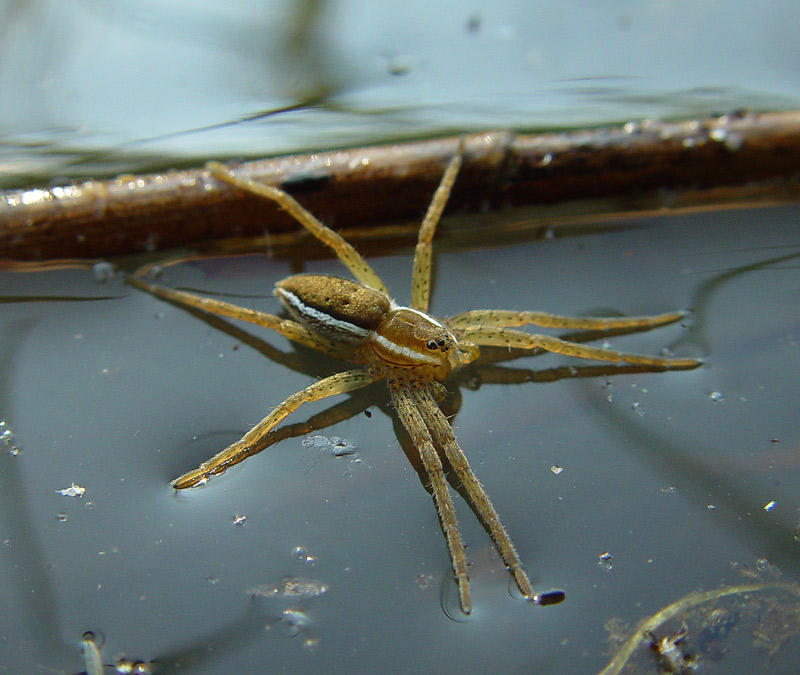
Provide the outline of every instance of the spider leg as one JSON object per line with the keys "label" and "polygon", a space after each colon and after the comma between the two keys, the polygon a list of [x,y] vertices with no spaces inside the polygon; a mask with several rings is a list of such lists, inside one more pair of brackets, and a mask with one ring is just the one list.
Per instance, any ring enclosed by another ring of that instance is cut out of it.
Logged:
{"label": "spider leg", "polygon": [[414,394],[426,425],[432,433],[437,444],[442,447],[449,463],[462,483],[471,503],[487,527],[502,559],[525,598],[531,600],[536,599],[529,579],[522,565],[513,543],[483,487],[474,474],[463,451],[459,445],[448,421],[434,400],[429,389],[419,389]]}
{"label": "spider leg", "polygon": [[675,322],[684,317],[687,313],[679,311],[650,316],[620,317],[571,317],[530,311],[492,310],[473,310],[450,317],[446,320],[450,326],[457,329],[464,329],[474,326],[497,327],[516,327],[530,324],[545,327],[574,329],[609,330],[631,328],[647,329]]}
{"label": "spider leg", "polygon": [[701,361],[691,358],[670,358],[640,355],[593,347],[544,335],[527,333],[506,328],[480,327],[469,327],[458,333],[478,345],[496,346],[521,349],[540,349],[569,356],[611,362],[620,362],[655,366],[671,369],[690,369],[701,365]]}
{"label": "spider leg", "polygon": [[412,271],[411,307],[424,312],[428,312],[431,279],[432,241],[435,231],[451,192],[462,163],[464,141],[463,137],[459,144],[456,155],[451,159],[446,168],[439,185],[432,199],[419,230]]}
{"label": "spider leg", "polygon": [[349,243],[333,230],[325,225],[287,193],[276,186],[258,182],[235,174],[218,162],[210,162],[205,166],[214,178],[243,190],[275,202],[286,211],[317,238],[332,249],[340,260],[351,272],[359,282],[369,287],[380,291],[388,295],[388,291],[378,276],[360,254]]}
{"label": "spider leg", "polygon": [[129,277],[127,281],[132,285],[162,299],[179,305],[192,307],[213,314],[256,324],[273,330],[290,340],[326,354],[347,360],[353,348],[334,341],[306,328],[297,322],[222,301],[147,283],[135,277]]}
{"label": "spider leg", "polygon": [[189,488],[205,482],[210,476],[220,473],[229,467],[242,461],[253,453],[252,450],[274,427],[302,404],[358,389],[376,381],[377,377],[364,370],[349,370],[329,376],[290,396],[280,404],[268,415],[241,438],[195,469],[184,474],[172,481],[171,486],[178,489]]}
{"label": "spider leg", "polygon": [[432,487],[434,500],[441,524],[446,538],[454,574],[457,583],[461,607],[465,614],[471,613],[471,603],[465,551],[458,527],[455,511],[448,489],[441,460],[433,445],[431,433],[417,407],[415,394],[412,390],[399,386],[390,386],[391,395],[399,418],[410,436],[413,444],[418,450]]}

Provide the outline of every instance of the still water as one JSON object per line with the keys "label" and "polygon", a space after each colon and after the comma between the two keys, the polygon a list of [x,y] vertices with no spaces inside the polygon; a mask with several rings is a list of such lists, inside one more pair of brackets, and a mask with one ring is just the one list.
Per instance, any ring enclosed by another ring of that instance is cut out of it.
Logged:
{"label": "still water", "polygon": [[[566,314],[692,312],[683,324],[607,340],[614,350],[699,356],[706,362],[695,371],[581,377],[562,369],[556,381],[538,382],[535,373],[571,364],[566,357],[546,355],[518,360],[508,366],[522,384],[494,384],[476,375],[465,384],[453,426],[471,464],[493,500],[537,589],[563,588],[565,603],[540,608],[519,600],[487,535],[458,496],[455,503],[469,555],[474,614],[458,614],[445,545],[431,499],[398,443],[387,395],[380,385],[299,411],[288,422],[302,421],[345,399],[355,416],[321,430],[282,441],[196,490],[175,493],[168,482],[237,438],[283,398],[341,367],[339,363],[300,350],[267,331],[221,327],[131,288],[101,268],[0,274],[0,417],[6,424],[2,460],[0,582],[3,673],[81,671],[80,637],[88,629],[103,637],[101,656],[107,664],[122,656],[156,662],[157,673],[467,672],[596,673],[608,663],[613,636],[693,591],[731,584],[798,581],[798,521],[800,505],[800,429],[796,409],[800,340],[799,208],[778,207],[639,220],[581,236],[440,253],[431,312],[440,316],[477,308],[535,309]],[[704,673],[792,672],[798,656],[798,598],[775,591],[704,605],[704,617],[691,616],[687,651],[701,659]],[[292,271],[284,261],[252,255],[189,262],[165,269],[158,283],[212,293],[249,307],[278,311],[271,285]],[[399,300],[408,298],[411,255],[402,253],[370,260]],[[658,672],[653,653],[640,647],[632,672]],[[306,263],[306,272],[342,273],[335,260]],[[657,639],[681,631],[680,618],[658,630]],[[141,262],[120,260],[116,267],[132,269]]]}

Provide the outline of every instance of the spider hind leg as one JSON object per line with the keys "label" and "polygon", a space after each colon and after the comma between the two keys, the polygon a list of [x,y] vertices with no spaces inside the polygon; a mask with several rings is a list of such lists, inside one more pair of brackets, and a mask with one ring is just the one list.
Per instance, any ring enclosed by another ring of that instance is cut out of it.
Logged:
{"label": "spider hind leg", "polygon": [[470,614],[472,609],[465,551],[459,530],[452,500],[448,488],[441,460],[434,446],[432,437],[423,417],[418,408],[415,393],[411,388],[399,385],[389,387],[398,416],[409,435],[413,444],[418,450],[430,482],[437,511],[447,543],[452,566],[458,589],[461,608],[465,614]]}
{"label": "spider hind leg", "polygon": [[377,379],[373,374],[361,369],[341,372],[323,379],[292,395],[277,406],[273,410],[238,441],[232,444],[195,469],[184,474],[172,481],[171,486],[176,489],[190,488],[204,483],[211,477],[242,461],[253,454],[252,450],[273,428],[302,404],[318,400],[364,387]]}
{"label": "spider hind leg", "polygon": [[501,521],[487,494],[470,467],[467,458],[458,443],[450,425],[435,401],[430,390],[422,388],[415,392],[415,398],[426,425],[431,432],[436,442],[444,451],[448,462],[455,472],[467,494],[470,503],[474,508],[488,530],[503,561],[524,597],[530,601],[537,598],[511,539]]}

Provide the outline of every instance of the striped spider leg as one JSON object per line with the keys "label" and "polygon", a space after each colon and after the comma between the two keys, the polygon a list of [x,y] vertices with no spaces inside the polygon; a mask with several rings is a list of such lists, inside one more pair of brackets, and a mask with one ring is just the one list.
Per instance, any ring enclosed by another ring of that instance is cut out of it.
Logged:
{"label": "striped spider leg", "polygon": [[676,321],[684,315],[678,312],[650,317],[596,319],[564,317],[542,313],[489,310],[465,312],[440,321],[428,314],[431,280],[432,239],[462,163],[463,141],[445,171],[420,228],[413,264],[410,307],[399,306],[389,295],[382,281],[355,249],[338,234],[326,226],[281,189],[237,176],[215,162],[207,165],[212,176],[235,187],[278,203],[319,240],[331,248],[357,281],[312,274],[296,274],[276,283],[275,292],[291,319],[243,308],[229,303],[152,285],[133,275],[132,284],[166,301],[270,328],[290,340],[353,364],[357,367],[329,376],[288,397],[241,439],[171,484],[178,489],[193,487],[260,450],[275,427],[302,404],[353,391],[381,379],[386,379],[396,413],[421,458],[447,543],[462,610],[468,615],[472,609],[466,557],[444,468],[445,461],[460,482],[464,493],[493,539],[498,552],[524,597],[540,605],[562,601],[562,591],[535,594],[510,538],[482,486],[474,475],[449,423],[439,407],[445,382],[452,372],[480,358],[480,345],[539,351],[543,350],[596,360],[646,365],[662,369],[696,367],[697,361],[625,354],[513,329],[530,323],[547,327],[599,330],[646,329]]}

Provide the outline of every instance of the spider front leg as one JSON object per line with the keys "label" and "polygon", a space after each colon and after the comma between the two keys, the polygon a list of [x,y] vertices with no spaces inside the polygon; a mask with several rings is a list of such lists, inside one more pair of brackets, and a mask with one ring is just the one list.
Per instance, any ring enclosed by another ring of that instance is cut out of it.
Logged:
{"label": "spider front leg", "polygon": [[461,608],[466,615],[471,613],[471,603],[465,551],[458,527],[455,511],[448,489],[442,464],[434,446],[431,433],[417,407],[415,392],[401,385],[392,385],[390,391],[398,416],[419,453],[430,482],[437,511],[446,539],[455,578],[457,583]]}
{"label": "spider front leg", "polygon": [[241,438],[210,459],[202,463],[199,467],[180,476],[171,483],[172,487],[179,489],[189,488],[205,482],[211,476],[219,473],[249,457],[254,447],[279,423],[302,404],[319,400],[331,396],[359,389],[377,380],[376,376],[364,370],[350,370],[327,377],[294,394],[281,403],[268,415]]}
{"label": "spider front leg", "polygon": [[679,311],[649,316],[621,317],[572,317],[531,311],[491,310],[473,310],[449,317],[448,324],[454,329],[465,329],[473,326],[490,327],[517,327],[530,324],[544,327],[574,329],[581,330],[649,329],[678,321],[685,316],[685,312]]}
{"label": "spider front leg", "polygon": [[424,312],[428,312],[430,292],[432,265],[432,240],[436,229],[453,187],[462,163],[464,141],[463,137],[459,143],[456,155],[451,159],[446,168],[439,185],[432,199],[419,230],[412,271],[411,301],[410,307]]}
{"label": "spider front leg", "polygon": [[369,287],[380,291],[388,295],[388,291],[376,273],[358,252],[336,232],[322,223],[290,195],[276,186],[258,182],[236,175],[218,162],[209,162],[206,166],[211,175],[218,180],[277,203],[318,239],[331,248],[340,260],[351,272],[358,281]]}
{"label": "spider front leg", "polygon": [[692,358],[646,356],[593,347],[544,335],[527,333],[506,328],[472,326],[457,332],[459,339],[463,337],[478,345],[493,346],[531,350],[540,349],[569,356],[611,362],[617,362],[655,366],[667,369],[690,369],[698,367],[703,362]]}

